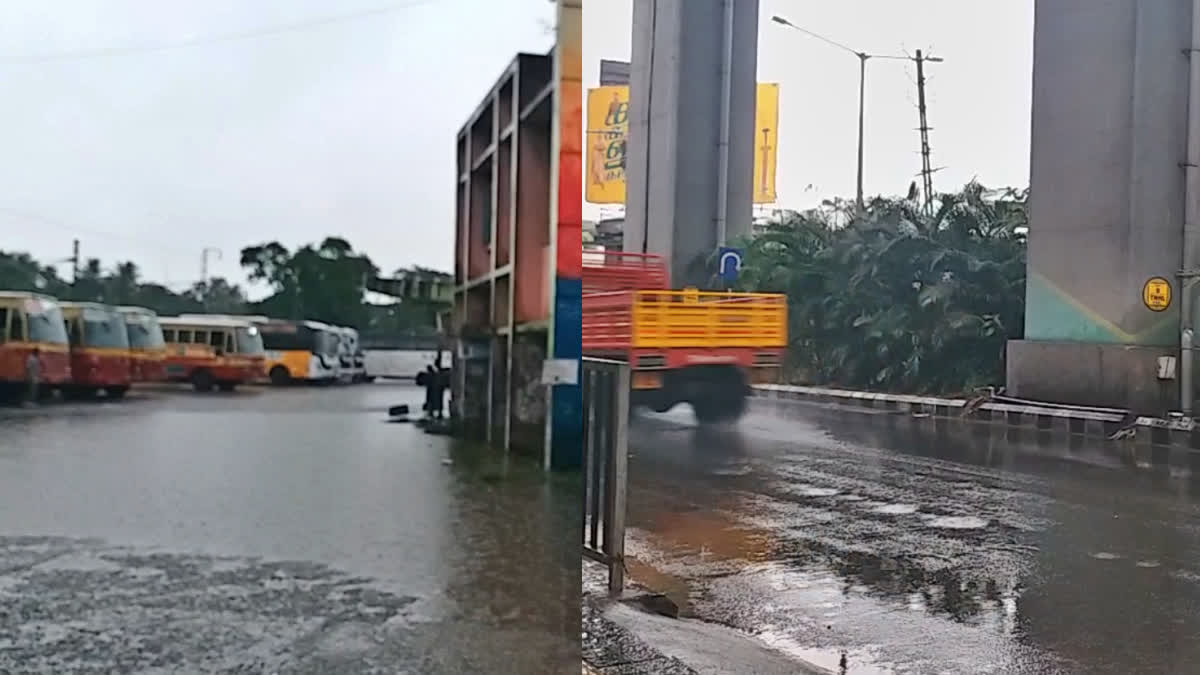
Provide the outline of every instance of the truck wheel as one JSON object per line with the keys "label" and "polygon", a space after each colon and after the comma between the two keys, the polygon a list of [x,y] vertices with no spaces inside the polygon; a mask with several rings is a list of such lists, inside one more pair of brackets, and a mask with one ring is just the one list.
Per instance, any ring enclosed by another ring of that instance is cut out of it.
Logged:
{"label": "truck wheel", "polygon": [[747,407],[747,394],[740,388],[732,388],[720,391],[711,391],[709,396],[691,401],[697,420],[702,424],[719,424],[736,422],[744,415]]}
{"label": "truck wheel", "polygon": [[217,383],[219,390],[223,392],[232,392],[236,390],[237,384],[236,382],[228,381],[222,381]]}
{"label": "truck wheel", "polygon": [[109,399],[116,400],[123,399],[129,390],[129,386],[117,386],[106,389],[106,394]]}
{"label": "truck wheel", "polygon": [[214,385],[214,380],[212,375],[207,369],[198,369],[192,373],[190,378],[194,389],[198,392],[208,392],[212,390]]}

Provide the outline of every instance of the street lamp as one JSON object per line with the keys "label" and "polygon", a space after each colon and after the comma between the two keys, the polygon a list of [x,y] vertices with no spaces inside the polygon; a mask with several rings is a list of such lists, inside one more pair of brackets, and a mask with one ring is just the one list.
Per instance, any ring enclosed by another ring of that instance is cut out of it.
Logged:
{"label": "street lamp", "polygon": [[[863,176],[865,90],[865,69],[867,60],[873,58],[880,59],[903,60],[915,61],[915,58],[905,55],[890,55],[872,54],[853,49],[846,45],[799,26],[778,15],[773,15],[771,21],[798,31],[857,57],[860,66],[858,120],[857,157],[856,208],[860,216],[864,211]],[[924,57],[924,61],[935,62],[940,62],[944,59],[938,57]]]}

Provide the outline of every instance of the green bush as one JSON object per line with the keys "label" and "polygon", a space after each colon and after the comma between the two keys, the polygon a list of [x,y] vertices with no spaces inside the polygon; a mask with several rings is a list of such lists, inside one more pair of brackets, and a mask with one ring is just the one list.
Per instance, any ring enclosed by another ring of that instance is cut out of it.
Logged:
{"label": "green bush", "polygon": [[957,193],[941,194],[927,211],[914,199],[873,199],[858,218],[852,204],[836,200],[804,213],[789,213],[743,242],[745,259],[739,284],[743,289],[786,293],[789,298],[789,347],[786,376],[792,381],[883,391],[922,393],[958,393],[1003,382],[1006,341],[1020,337],[1023,329],[1028,190],[988,190],[973,182]]}

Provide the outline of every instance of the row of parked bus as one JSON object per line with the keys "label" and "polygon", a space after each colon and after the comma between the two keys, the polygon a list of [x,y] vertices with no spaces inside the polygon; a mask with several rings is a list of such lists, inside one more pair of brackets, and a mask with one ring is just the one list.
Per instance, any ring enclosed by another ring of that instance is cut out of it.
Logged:
{"label": "row of parked bus", "polygon": [[29,391],[32,365],[41,391],[59,390],[65,398],[84,398],[103,393],[110,398],[121,398],[137,382],[188,382],[198,391],[232,391],[239,385],[265,379],[276,385],[304,382],[321,383],[370,381],[355,329],[316,322],[279,320],[261,316],[190,314],[163,318],[141,307],[119,307],[87,302],[65,302],[37,293],[0,291],[0,394],[10,396]]}

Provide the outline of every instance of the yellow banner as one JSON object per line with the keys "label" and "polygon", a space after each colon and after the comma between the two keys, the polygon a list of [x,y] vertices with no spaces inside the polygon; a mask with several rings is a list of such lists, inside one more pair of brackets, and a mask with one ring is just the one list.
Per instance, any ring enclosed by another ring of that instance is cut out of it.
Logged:
{"label": "yellow banner", "polygon": [[599,204],[624,204],[626,196],[625,158],[626,140],[628,125],[628,104],[629,90],[627,86],[606,86],[589,90],[587,98],[587,157],[585,198],[589,202]]}
{"label": "yellow banner", "polygon": [[756,103],[753,178],[753,204],[769,204],[777,201],[776,182],[776,173],[778,142],[778,120],[779,86],[775,83],[758,83],[757,88]]}
{"label": "yellow banner", "polygon": [[[626,140],[628,128],[628,109],[629,91],[627,85],[597,87],[587,92],[586,174],[585,200],[595,204],[624,204],[626,196]],[[757,84],[753,177],[753,201],[757,204],[773,203],[777,200],[776,183],[776,166],[777,162],[779,87],[775,82]]]}

